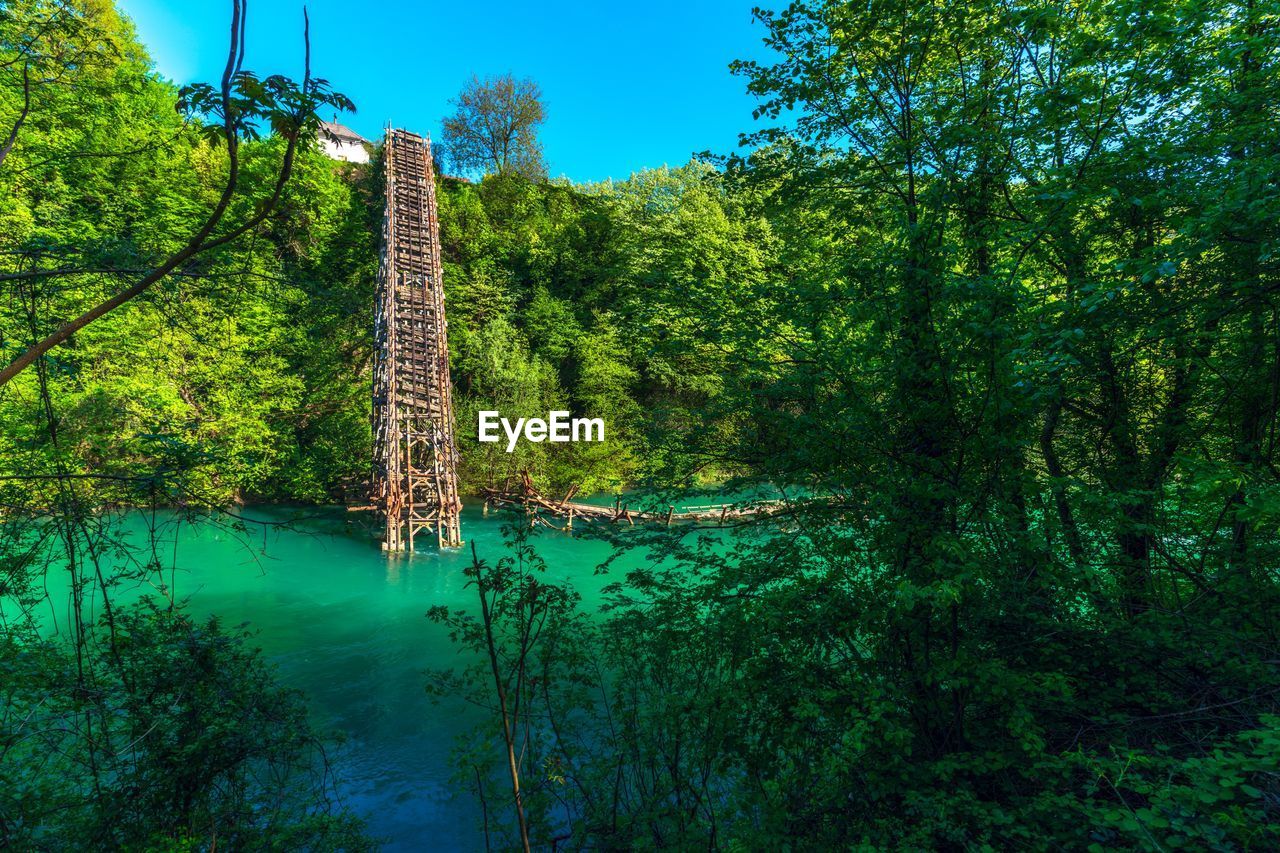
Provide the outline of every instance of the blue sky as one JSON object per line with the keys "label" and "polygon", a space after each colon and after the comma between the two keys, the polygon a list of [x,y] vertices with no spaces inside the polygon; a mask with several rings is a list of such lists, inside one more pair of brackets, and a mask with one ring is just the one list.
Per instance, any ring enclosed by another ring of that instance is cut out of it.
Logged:
{"label": "blue sky", "polygon": [[[761,25],[752,21],[750,9],[762,0],[657,0],[624,4],[491,0],[478,2],[418,3],[402,0],[310,0],[314,70],[355,101],[359,113],[339,119],[370,139],[379,136],[387,123],[437,135],[448,103],[472,73],[485,76],[509,71],[539,82],[549,111],[542,137],[552,174],[583,181],[625,177],[641,168],[685,163],[691,154],[705,149],[727,154],[737,146],[738,134],[756,127],[750,115],[756,101],[745,92],[745,80],[731,75],[727,66],[735,58],[768,59]],[[181,83],[216,80],[225,61],[230,0],[119,0],[163,74]],[[301,0],[249,0],[246,67],[260,73],[302,76]]]}

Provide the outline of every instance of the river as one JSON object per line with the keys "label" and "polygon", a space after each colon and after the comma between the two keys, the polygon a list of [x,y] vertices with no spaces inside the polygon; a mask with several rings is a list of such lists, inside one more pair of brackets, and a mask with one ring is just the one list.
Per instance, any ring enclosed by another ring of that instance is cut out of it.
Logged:
{"label": "river", "polygon": [[[441,552],[431,542],[423,552],[393,558],[382,553],[369,528],[344,511],[258,507],[244,512],[252,522],[240,533],[212,523],[178,523],[175,516],[161,516],[159,535],[167,582],[195,615],[217,614],[228,627],[246,623],[255,642],[278,668],[281,683],[305,692],[314,723],[323,731],[342,733],[346,742],[336,751],[339,788],[345,804],[366,817],[373,834],[386,840],[386,850],[469,850],[484,847],[472,791],[453,783],[450,754],[456,735],[484,720],[483,712],[458,698],[432,699],[425,690],[426,672],[462,661],[443,628],[424,616],[432,605],[477,609],[476,593],[463,574],[473,542],[482,558],[493,564],[504,553],[502,527],[517,517],[503,512],[484,517],[475,506],[463,510],[464,548]],[[606,543],[582,536],[543,530],[534,543],[548,564],[548,580],[570,580],[583,597],[584,606],[595,607],[605,584],[619,578],[618,569],[605,576],[593,572],[612,552]],[[144,513],[131,513],[118,522],[138,547],[158,525]],[[152,590],[137,586],[115,593],[120,601]],[[642,552],[631,553],[629,563],[644,559]],[[55,609],[66,595],[50,597]]]}

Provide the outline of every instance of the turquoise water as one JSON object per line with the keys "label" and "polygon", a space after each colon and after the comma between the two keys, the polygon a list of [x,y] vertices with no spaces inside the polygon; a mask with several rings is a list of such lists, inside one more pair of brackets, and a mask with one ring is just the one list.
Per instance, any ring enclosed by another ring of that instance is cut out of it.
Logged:
{"label": "turquoise water", "polygon": [[[281,682],[306,693],[313,718],[320,728],[345,734],[346,743],[338,752],[339,788],[347,805],[366,815],[373,833],[388,840],[387,850],[468,850],[484,847],[471,792],[451,784],[450,752],[456,735],[485,719],[481,711],[459,699],[434,700],[425,692],[426,671],[461,662],[444,629],[424,616],[431,605],[475,609],[479,605],[463,574],[474,541],[482,559],[493,563],[504,553],[501,527],[517,517],[499,512],[483,518],[478,507],[468,507],[462,516],[466,548],[439,553],[430,536],[426,552],[388,558],[373,538],[366,519],[337,510],[305,513],[276,508],[245,512],[247,518],[270,523],[293,520],[289,528],[249,524],[246,533],[236,533],[212,524],[179,523],[170,517],[160,527],[162,563],[176,567],[164,580],[195,614],[217,614],[229,627],[245,623],[268,658],[278,666]],[[592,607],[601,589],[620,575],[596,576],[593,570],[612,553],[603,541],[544,530],[536,536],[536,546],[547,562],[549,579],[570,580]],[[121,521],[136,547],[146,543],[149,522],[139,513]],[[121,599],[154,589],[135,584],[117,594]],[[638,553],[627,557],[632,564],[644,558]]]}

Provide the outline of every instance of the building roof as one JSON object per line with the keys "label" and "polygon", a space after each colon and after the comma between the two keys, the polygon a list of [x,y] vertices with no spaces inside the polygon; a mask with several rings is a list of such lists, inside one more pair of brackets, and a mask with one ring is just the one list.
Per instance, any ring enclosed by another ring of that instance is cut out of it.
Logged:
{"label": "building roof", "polygon": [[341,142],[361,144],[369,144],[367,140],[351,129],[337,122],[320,121],[321,135]]}

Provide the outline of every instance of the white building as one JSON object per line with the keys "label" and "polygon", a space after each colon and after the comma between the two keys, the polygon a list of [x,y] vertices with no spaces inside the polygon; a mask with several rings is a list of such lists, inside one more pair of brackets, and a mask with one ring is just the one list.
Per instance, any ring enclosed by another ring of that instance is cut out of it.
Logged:
{"label": "white building", "polygon": [[319,139],[322,149],[326,155],[333,159],[357,163],[368,163],[370,159],[369,149],[370,143],[358,134],[343,125],[336,122],[321,121]]}

